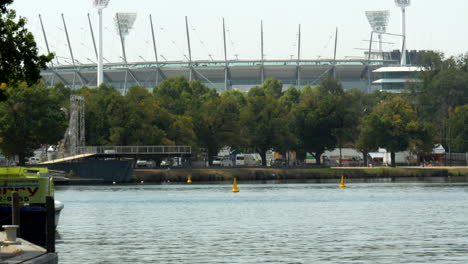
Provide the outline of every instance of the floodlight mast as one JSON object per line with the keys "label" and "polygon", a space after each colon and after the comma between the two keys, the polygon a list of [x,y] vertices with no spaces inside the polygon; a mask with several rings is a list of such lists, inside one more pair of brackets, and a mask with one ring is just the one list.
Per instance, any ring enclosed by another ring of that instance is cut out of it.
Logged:
{"label": "floodlight mast", "polygon": [[98,60],[97,81],[97,86],[101,85],[104,81],[103,74],[103,37],[102,16],[102,12],[104,8],[106,8],[110,0],[94,0],[94,7],[97,8],[98,12]]}
{"label": "floodlight mast", "polygon": [[406,65],[406,6],[407,8],[410,4],[411,0],[395,0],[396,5],[401,8],[402,14],[402,30],[401,35],[403,36],[402,41],[401,63],[401,65]]}
{"label": "floodlight mast", "polygon": [[383,52],[382,43],[382,33],[386,33],[389,17],[390,14],[388,10],[384,10],[386,11],[366,11],[365,13],[369,23],[371,26],[373,31],[377,33],[378,33],[379,43],[379,52],[381,53]]}
{"label": "floodlight mast", "polygon": [[121,39],[122,51],[122,58],[124,63],[126,64],[127,62],[125,48],[125,38],[130,32],[136,19],[137,15],[136,13],[116,13],[114,19],[116,30]]}

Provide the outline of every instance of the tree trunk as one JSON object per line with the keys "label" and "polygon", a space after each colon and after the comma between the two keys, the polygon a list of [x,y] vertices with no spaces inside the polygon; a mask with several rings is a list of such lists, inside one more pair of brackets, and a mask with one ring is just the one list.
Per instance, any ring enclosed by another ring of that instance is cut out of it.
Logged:
{"label": "tree trunk", "polygon": [[342,149],[341,144],[340,142],[339,151],[339,167],[342,167]]}
{"label": "tree trunk", "polygon": [[301,161],[305,163],[307,155],[307,153],[303,151],[297,151],[296,154],[296,158]]}
{"label": "tree trunk", "polygon": [[259,152],[262,162],[262,166],[265,167],[266,167],[267,163],[266,158],[266,151],[259,151],[258,154]]}
{"label": "tree trunk", "polygon": [[213,164],[213,152],[211,150],[207,149],[208,163],[209,166],[212,166]]}
{"label": "tree trunk", "polygon": [[24,154],[19,154],[18,157],[19,160],[18,163],[19,166],[24,166],[26,161],[26,158]]}
{"label": "tree trunk", "polygon": [[368,157],[368,152],[366,151],[364,151],[362,152],[363,156],[364,167],[368,167],[368,160],[367,155]]}
{"label": "tree trunk", "polygon": [[321,161],[321,155],[324,153],[316,153],[315,155],[316,163],[317,165],[321,165],[322,164]]}
{"label": "tree trunk", "polygon": [[393,151],[391,151],[391,167],[396,167],[395,154],[395,152]]}

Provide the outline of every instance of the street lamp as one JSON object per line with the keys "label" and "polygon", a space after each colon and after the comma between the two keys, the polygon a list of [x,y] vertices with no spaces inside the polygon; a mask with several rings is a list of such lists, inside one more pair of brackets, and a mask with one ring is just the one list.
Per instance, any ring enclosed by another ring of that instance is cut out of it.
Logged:
{"label": "street lamp", "polygon": [[97,8],[98,12],[98,60],[97,81],[97,86],[98,86],[104,82],[103,79],[103,38],[102,17],[102,10],[107,7],[108,4],[110,0],[94,0],[94,7]]}
{"label": "street lamp", "polygon": [[402,14],[402,30],[401,35],[403,36],[402,41],[402,48],[401,61],[401,65],[406,65],[406,7],[408,7],[409,6],[411,1],[409,0],[395,0],[396,5],[401,8]]}

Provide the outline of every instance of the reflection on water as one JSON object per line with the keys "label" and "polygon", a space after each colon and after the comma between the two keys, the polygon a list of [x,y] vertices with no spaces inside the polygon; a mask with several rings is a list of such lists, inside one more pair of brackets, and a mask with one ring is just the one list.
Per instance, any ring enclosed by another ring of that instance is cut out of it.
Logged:
{"label": "reflection on water", "polygon": [[63,187],[56,192],[56,198],[64,202],[65,206],[59,228],[60,237],[57,241],[57,249],[61,263],[397,263],[468,263],[468,184],[353,184],[345,189],[339,189],[337,185],[320,184],[244,185],[239,183],[240,193],[232,194],[230,185],[160,185]]}

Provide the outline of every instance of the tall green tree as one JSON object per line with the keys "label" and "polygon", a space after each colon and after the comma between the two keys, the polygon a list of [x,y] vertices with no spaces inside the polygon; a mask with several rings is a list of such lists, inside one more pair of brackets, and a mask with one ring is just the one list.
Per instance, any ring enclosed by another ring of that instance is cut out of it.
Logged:
{"label": "tall green tree", "polygon": [[7,5],[12,4],[13,0],[0,0],[0,13],[6,13],[7,9]]}
{"label": "tall green tree", "polygon": [[204,103],[195,116],[196,130],[198,141],[201,147],[206,148],[208,154],[209,164],[212,164],[213,158],[224,146],[234,146],[238,145],[240,126],[239,128],[240,109],[235,97],[222,95],[220,96],[212,97],[211,99]]}
{"label": "tall green tree", "polygon": [[165,142],[167,143],[167,132],[159,127],[160,116],[167,113],[161,111],[158,100],[149,92],[147,88],[140,86],[132,86],[124,98],[125,113],[115,120],[121,130],[111,130],[111,136],[114,140],[114,144],[119,143],[123,145],[159,145]]}
{"label": "tall green tree", "polygon": [[449,114],[451,109],[468,104],[468,55],[456,57],[444,58],[443,53],[429,52],[425,52],[420,55],[418,60],[423,70],[419,76],[422,81],[411,83],[408,87],[408,92],[415,103],[417,108],[418,114],[424,121],[431,123],[431,133],[435,138],[436,142],[441,143],[448,150],[449,132]]}
{"label": "tall green tree", "polygon": [[285,146],[294,144],[294,137],[292,131],[291,120],[286,118],[287,114],[279,102],[279,99],[273,96],[263,87],[253,87],[248,93],[247,100],[247,104],[243,109],[241,113],[241,122],[242,136],[246,141],[246,148],[251,148],[261,156],[262,160],[262,165],[266,167],[266,152],[271,149],[281,151],[285,151]]}
{"label": "tall green tree", "polygon": [[370,114],[375,105],[382,100],[383,94],[382,92],[377,91],[373,93],[369,94],[357,89],[352,89],[346,92],[346,98],[347,103],[346,107],[348,108],[350,118],[349,123],[345,128],[347,138],[351,146],[362,152],[363,156],[362,158],[365,166],[367,166],[367,159],[369,151],[374,151],[378,148],[372,140],[372,138],[361,136],[371,132],[369,131],[364,131],[361,134],[361,129],[367,129],[363,124],[365,117]]}
{"label": "tall green tree", "polygon": [[456,108],[451,110],[449,116],[449,137],[448,141],[449,149],[446,149],[453,152],[464,153],[468,152],[468,104],[465,105],[456,107]]}
{"label": "tall green tree", "polygon": [[412,145],[415,152],[427,150],[428,146],[433,146],[432,142],[429,138],[429,133],[423,123],[418,118],[416,110],[414,105],[402,96],[395,96],[380,103],[374,109],[365,119],[361,131],[361,136],[360,140],[369,147],[379,146],[384,148],[391,153],[391,166],[396,167],[395,156],[396,152],[408,150]]}
{"label": "tall green tree", "polygon": [[94,89],[92,89],[85,87],[78,92],[85,97],[85,105],[86,145],[97,146],[121,143],[119,134],[123,133],[122,122],[121,120],[127,120],[128,116],[124,98],[120,92],[113,87],[103,84]]}
{"label": "tall green tree", "polygon": [[30,87],[25,82],[17,86],[9,86],[6,91],[8,99],[0,104],[0,135],[1,139],[0,148],[5,155],[11,157],[17,155],[19,159],[19,164],[24,165],[27,157],[31,156],[34,150],[38,148],[43,144],[56,144],[64,135],[67,123],[66,124],[65,114],[61,109],[61,101],[55,96],[51,95],[51,90],[46,88],[41,84]]}
{"label": "tall green tree", "polygon": [[29,85],[33,85],[41,78],[40,71],[46,68],[46,63],[52,60],[54,54],[42,55],[38,55],[38,50],[33,34],[26,29],[26,19],[22,17],[17,18],[16,11],[6,7],[13,1],[7,1],[3,0],[0,4],[0,33],[0,83],[13,84],[17,82],[24,81]]}
{"label": "tall green tree", "polygon": [[322,84],[313,88],[305,87],[302,91],[300,104],[294,111],[294,116],[296,131],[300,145],[304,151],[312,153],[315,157],[318,164],[321,164],[321,157],[324,152],[335,148],[338,143],[338,137],[340,134],[338,130],[343,128],[344,124],[344,110],[345,106],[343,104],[344,92],[339,81],[332,78],[327,78],[322,81]]}
{"label": "tall green tree", "polygon": [[282,91],[283,85],[282,81],[278,80],[274,78],[267,78],[262,85],[262,87],[266,95],[268,95],[278,99],[279,98],[282,96]]}

